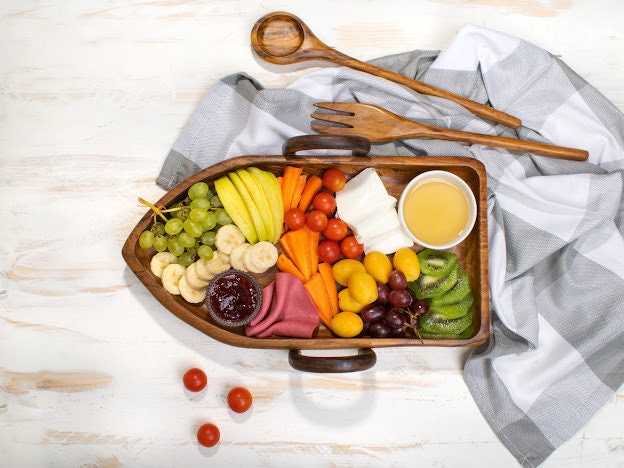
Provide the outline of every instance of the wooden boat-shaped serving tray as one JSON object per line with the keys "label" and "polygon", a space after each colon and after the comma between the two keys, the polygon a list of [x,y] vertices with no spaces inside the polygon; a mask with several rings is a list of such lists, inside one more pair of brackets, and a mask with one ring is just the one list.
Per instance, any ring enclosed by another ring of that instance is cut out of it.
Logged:
{"label": "wooden boat-shaped serving tray", "polygon": [[[268,338],[246,337],[243,327],[224,329],[208,316],[205,304],[189,304],[179,296],[172,295],[164,290],[159,279],[151,273],[149,262],[155,251],[141,248],[138,243],[139,234],[150,227],[153,219],[151,211],[146,212],[131,233],[123,246],[122,254],[128,266],[161,304],[180,319],[214,339],[233,346],[249,348],[269,348],[290,350],[289,362],[296,369],[318,372],[346,372],[368,368],[375,364],[375,354],[372,348],[405,346],[436,346],[451,347],[480,345],[488,339],[490,326],[488,284],[486,178],[484,166],[477,160],[457,157],[432,157],[346,156],[339,155],[307,156],[294,155],[297,150],[306,149],[304,145],[285,155],[243,156],[229,159],[198,172],[165,194],[156,204],[169,206],[185,198],[187,189],[198,181],[210,182],[232,170],[252,165],[279,175],[287,165],[302,166],[306,175],[320,175],[329,167],[339,168],[349,178],[368,167],[374,167],[381,178],[389,194],[398,199],[404,186],[415,176],[428,170],[445,170],[460,176],[471,188],[476,198],[478,207],[476,224],[467,239],[453,249],[470,276],[474,295],[473,316],[474,335],[466,339],[420,339],[415,337],[395,338],[339,338],[321,325],[310,339],[273,336]],[[304,356],[300,350],[326,350],[331,349],[359,349],[356,355],[344,357]],[[256,278],[262,286],[271,283],[275,273],[274,268]],[[421,250],[421,246],[415,245],[415,251]]]}

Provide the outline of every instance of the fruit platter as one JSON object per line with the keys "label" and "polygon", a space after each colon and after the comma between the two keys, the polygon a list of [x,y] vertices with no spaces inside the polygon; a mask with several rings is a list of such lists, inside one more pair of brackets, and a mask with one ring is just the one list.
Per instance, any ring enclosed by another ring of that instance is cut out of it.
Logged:
{"label": "fruit platter", "polygon": [[[312,136],[301,136],[287,142],[283,155],[250,155],[228,159],[200,171],[170,190],[158,201],[139,200],[148,208],[125,242],[121,254],[138,279],[169,312],[210,337],[230,346],[289,350],[289,363],[296,369],[317,372],[347,372],[371,367],[376,362],[373,348],[407,346],[474,346],[487,342],[490,326],[487,268],[486,174],[482,163],[468,158],[450,157],[376,157],[354,151],[354,155],[299,155],[301,149],[308,149]],[[456,246],[440,249],[425,247],[411,240],[397,218],[397,203],[406,187],[415,177],[430,171],[444,171],[460,178],[477,201],[474,223]],[[359,350],[352,356],[307,356],[303,350]]]}

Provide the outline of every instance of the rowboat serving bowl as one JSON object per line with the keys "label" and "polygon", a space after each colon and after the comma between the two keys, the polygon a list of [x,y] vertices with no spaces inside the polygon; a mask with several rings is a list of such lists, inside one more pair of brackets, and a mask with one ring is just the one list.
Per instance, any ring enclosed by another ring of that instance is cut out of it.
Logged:
{"label": "rowboat serving bowl", "polygon": [[[485,167],[477,160],[458,157],[432,157],[372,156],[367,154],[367,142],[361,139],[318,135],[294,137],[285,143],[283,155],[260,155],[242,156],[225,160],[193,175],[169,191],[157,202],[157,206],[169,206],[183,200],[189,187],[199,181],[211,182],[235,169],[252,166],[281,175],[285,166],[300,166],[307,175],[321,175],[328,167],[336,167],[343,171],[348,179],[366,168],[373,167],[381,178],[389,194],[399,199],[404,187],[416,176],[426,171],[443,170],[459,176],[471,189],[477,201],[477,218],[473,229],[463,242],[451,249],[470,276],[474,295],[473,312],[473,335],[463,339],[423,339],[413,336],[398,338],[375,338],[367,337],[339,338],[321,324],[310,338],[296,338],[277,336],[262,338],[246,336],[244,327],[224,327],[211,318],[204,303],[190,304],[180,297],[167,293],[150,268],[150,260],[156,251],[141,248],[138,241],[140,234],[153,223],[153,211],[147,211],[131,232],[122,249],[122,255],[129,267],[141,282],[166,309],[183,321],[212,338],[228,345],[239,347],[289,350],[289,364],[295,369],[314,372],[347,372],[363,370],[372,367],[377,360],[373,348],[408,346],[467,347],[482,344],[488,340],[490,324],[488,285],[486,179]],[[304,350],[358,350],[349,356],[314,356],[304,354]],[[354,155],[344,155],[344,151],[335,151],[340,154],[296,154],[306,150],[318,148],[352,150]],[[261,286],[267,286],[273,280],[277,270],[273,268],[255,277]],[[422,246],[414,245],[415,251],[421,250]]]}

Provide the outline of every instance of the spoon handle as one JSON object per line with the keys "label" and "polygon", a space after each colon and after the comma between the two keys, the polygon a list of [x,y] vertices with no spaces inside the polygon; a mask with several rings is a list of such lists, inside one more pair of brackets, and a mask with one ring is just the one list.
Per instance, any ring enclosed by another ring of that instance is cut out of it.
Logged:
{"label": "spoon handle", "polygon": [[426,84],[421,82],[376,66],[363,62],[340,53],[334,50],[331,56],[332,61],[338,62],[342,65],[377,76],[384,78],[407,87],[423,94],[444,98],[455,102],[474,114],[496,122],[501,123],[512,128],[518,128],[521,124],[521,120],[516,117],[490,107],[441,89]]}

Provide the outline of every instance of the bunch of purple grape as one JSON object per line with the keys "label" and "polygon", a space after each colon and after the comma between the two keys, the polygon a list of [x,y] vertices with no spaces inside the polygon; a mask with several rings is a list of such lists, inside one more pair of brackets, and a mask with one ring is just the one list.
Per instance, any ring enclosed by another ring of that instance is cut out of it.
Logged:
{"label": "bunch of purple grape", "polygon": [[378,297],[375,302],[364,307],[360,313],[364,326],[362,335],[375,338],[396,337],[405,337],[408,330],[415,330],[421,317],[429,311],[429,304],[427,300],[418,300],[407,286],[407,281],[404,273],[399,270],[393,270],[390,274],[387,284],[377,283]]}

